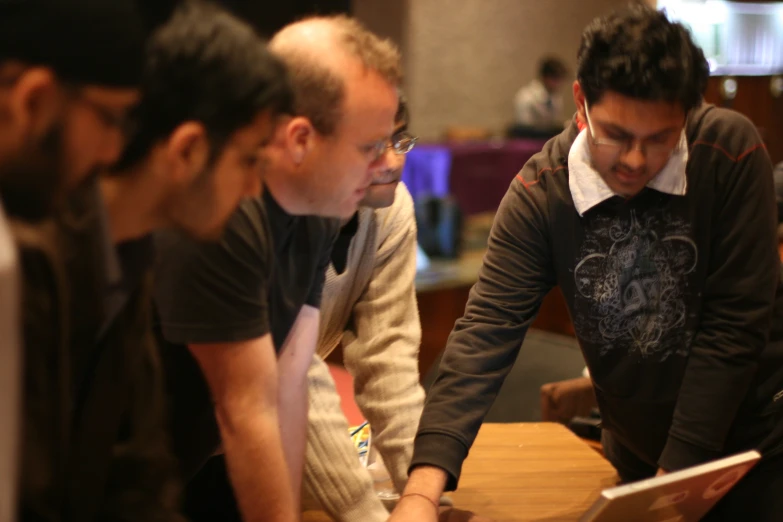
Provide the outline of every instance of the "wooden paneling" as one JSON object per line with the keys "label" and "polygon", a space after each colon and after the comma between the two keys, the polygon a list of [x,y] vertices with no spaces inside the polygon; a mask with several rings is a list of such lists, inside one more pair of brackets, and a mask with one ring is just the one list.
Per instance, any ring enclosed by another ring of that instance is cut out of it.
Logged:
{"label": "wooden paneling", "polygon": [[771,157],[774,163],[783,161],[783,96],[773,97],[770,89],[771,81],[771,76],[758,76],[754,77],[733,77],[737,83],[736,97],[732,100],[724,100],[720,93],[724,77],[710,77],[705,97],[708,102],[738,111],[748,117],[758,128],[766,144]]}
{"label": "wooden paneling", "polygon": [[[453,288],[417,293],[422,329],[422,341],[420,349],[419,364],[420,375],[423,379],[445,347],[447,339],[457,319],[462,317],[469,292],[471,286],[462,286]],[[559,288],[555,288],[545,297],[538,315],[531,327],[565,335],[574,336],[574,329],[562,293]]]}
{"label": "wooden paneling", "polygon": [[424,378],[445,347],[447,339],[457,319],[463,315],[469,292],[471,286],[462,286],[460,287],[417,293],[422,329],[422,340],[419,357],[419,364],[420,378]]}

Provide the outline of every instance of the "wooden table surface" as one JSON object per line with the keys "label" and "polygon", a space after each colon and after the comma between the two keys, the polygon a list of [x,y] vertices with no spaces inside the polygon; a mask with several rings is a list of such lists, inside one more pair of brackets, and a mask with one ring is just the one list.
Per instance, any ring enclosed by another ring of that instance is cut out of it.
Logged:
{"label": "wooden table surface", "polygon": [[[551,423],[518,423],[514,424],[487,424],[483,426],[464,466],[458,491],[450,493],[456,507],[474,512],[499,522],[523,521],[554,522],[577,521],[599,495],[602,489],[614,486],[618,479],[615,471],[609,463],[562,425]],[[303,519],[307,522],[319,522],[329,520],[322,514],[308,512]]]}

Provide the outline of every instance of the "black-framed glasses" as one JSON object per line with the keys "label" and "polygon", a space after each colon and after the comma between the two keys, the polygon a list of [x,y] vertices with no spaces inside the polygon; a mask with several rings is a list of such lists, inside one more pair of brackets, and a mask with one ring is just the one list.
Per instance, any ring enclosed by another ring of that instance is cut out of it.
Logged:
{"label": "black-framed glasses", "polygon": [[106,126],[118,130],[127,138],[131,137],[137,129],[137,105],[120,113],[86,96],[80,88],[68,85],[68,91],[74,101],[81,104],[87,108]]}
{"label": "black-framed glasses", "polygon": [[395,154],[400,155],[405,155],[413,149],[418,140],[419,139],[406,131],[402,131],[393,135],[386,147],[394,150]]}
{"label": "black-framed glasses", "polygon": [[588,105],[585,102],[585,114],[590,135],[591,140],[606,157],[616,158],[633,150],[638,150],[648,159],[660,160],[670,158],[679,147],[679,139],[676,145],[672,146],[668,141],[647,141],[631,137],[620,139],[597,137],[591,122]]}

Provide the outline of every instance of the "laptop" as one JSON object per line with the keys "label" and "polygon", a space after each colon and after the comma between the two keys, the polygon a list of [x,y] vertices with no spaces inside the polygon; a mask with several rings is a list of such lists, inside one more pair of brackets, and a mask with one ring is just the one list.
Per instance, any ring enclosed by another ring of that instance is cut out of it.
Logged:
{"label": "laptop", "polygon": [[664,475],[604,490],[601,496],[583,516],[580,522],[687,522],[697,522],[757,463],[761,456],[757,451],[749,451]]}

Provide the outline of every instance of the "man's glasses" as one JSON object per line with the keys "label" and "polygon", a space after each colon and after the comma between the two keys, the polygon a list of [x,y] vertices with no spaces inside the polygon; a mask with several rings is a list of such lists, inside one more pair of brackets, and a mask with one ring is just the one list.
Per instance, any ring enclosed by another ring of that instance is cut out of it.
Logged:
{"label": "man's glasses", "polygon": [[72,98],[76,103],[80,103],[87,108],[107,127],[118,130],[127,138],[131,138],[137,129],[137,120],[135,107],[129,111],[118,112],[98,102],[91,99],[83,93],[80,89],[71,87],[68,90]]}
{"label": "man's glasses", "polygon": [[405,155],[413,149],[418,140],[419,139],[406,131],[402,131],[393,135],[388,145],[387,143],[386,149],[390,148],[394,150],[395,154],[400,155]]}
{"label": "man's glasses", "polygon": [[616,158],[633,150],[639,150],[649,160],[668,160],[673,154],[679,144],[679,140],[674,146],[669,142],[668,138],[664,140],[642,140],[632,137],[617,139],[598,137],[596,135],[590,119],[588,106],[585,103],[585,114],[591,139],[604,157],[617,159]]}
{"label": "man's glasses", "polygon": [[404,155],[413,149],[418,139],[406,131],[402,131],[394,134],[388,141],[381,140],[370,145],[366,145],[363,149],[363,153],[372,159],[373,162],[379,160],[388,149],[392,149],[396,155]]}

